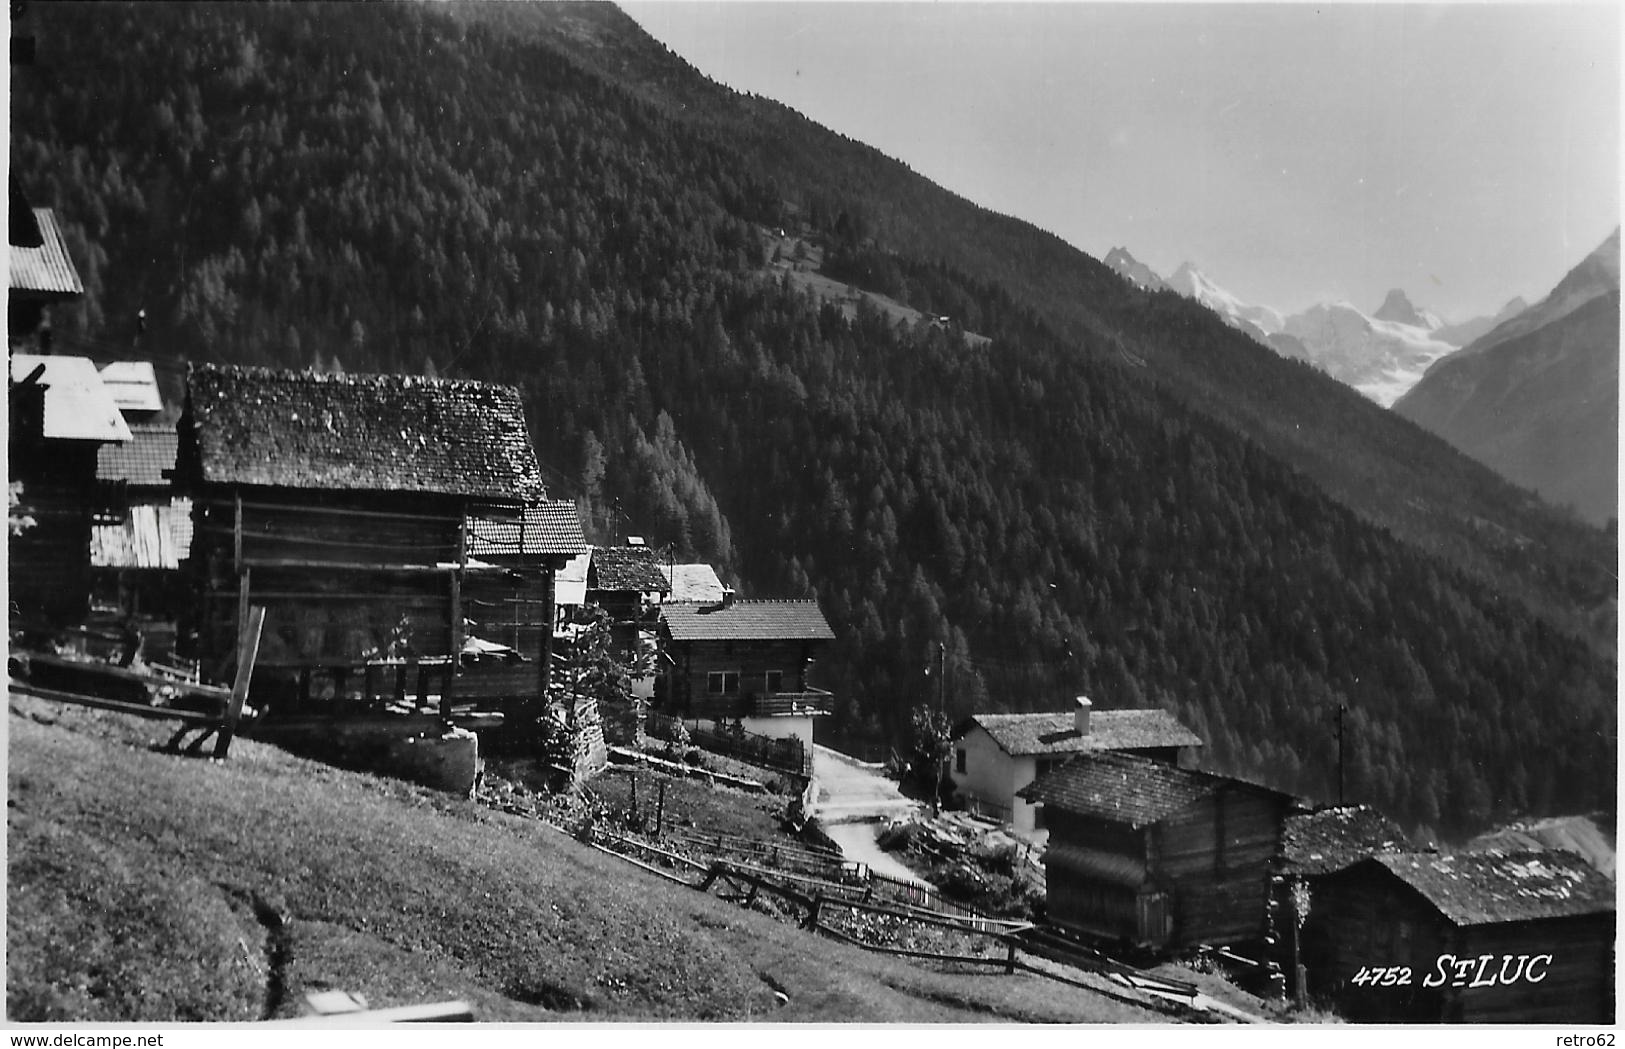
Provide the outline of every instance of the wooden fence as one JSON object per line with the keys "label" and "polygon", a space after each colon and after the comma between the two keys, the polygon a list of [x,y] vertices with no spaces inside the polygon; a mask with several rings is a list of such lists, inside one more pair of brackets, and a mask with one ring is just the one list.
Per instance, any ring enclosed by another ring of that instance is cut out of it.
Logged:
{"label": "wooden fence", "polygon": [[[686,728],[688,739],[696,747],[736,759],[746,763],[805,776],[811,773],[811,753],[798,737],[771,737],[740,730],[730,730],[717,727],[705,728],[695,724]],[[645,730],[651,737],[674,742],[680,738],[679,726],[685,723],[680,719],[652,712],[646,716]]]}

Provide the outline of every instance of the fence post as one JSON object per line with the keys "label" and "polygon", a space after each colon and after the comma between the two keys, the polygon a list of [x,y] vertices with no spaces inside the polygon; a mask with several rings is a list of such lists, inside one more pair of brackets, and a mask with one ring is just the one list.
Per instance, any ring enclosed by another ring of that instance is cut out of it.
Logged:
{"label": "fence post", "polygon": [[1013,974],[1016,970],[1016,959],[1017,947],[1014,938],[1007,936],[1005,939],[1007,947],[1007,957],[1005,969],[1006,974]]}
{"label": "fence post", "polygon": [[638,778],[635,772],[631,775],[631,802],[630,821],[634,823],[638,821],[638,812],[637,789]]}
{"label": "fence post", "polygon": [[657,815],[655,832],[657,837],[661,837],[663,825],[663,817],[664,799],[666,791],[666,781],[662,779],[659,783],[657,805]]}
{"label": "fence post", "polygon": [[816,931],[818,928],[818,923],[823,900],[822,894],[816,894],[813,898],[809,911],[809,915],[804,928]]}

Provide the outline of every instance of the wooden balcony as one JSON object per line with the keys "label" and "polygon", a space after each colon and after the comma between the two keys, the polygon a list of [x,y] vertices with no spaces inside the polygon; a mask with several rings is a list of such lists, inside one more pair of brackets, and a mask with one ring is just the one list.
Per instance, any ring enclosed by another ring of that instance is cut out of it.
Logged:
{"label": "wooden balcony", "polygon": [[790,716],[827,715],[831,713],[833,696],[830,692],[819,689],[808,689],[798,692],[783,692],[755,693],[750,696],[750,710],[756,716]]}
{"label": "wooden balcony", "polygon": [[683,716],[694,719],[710,720],[761,717],[827,715],[831,712],[833,695],[829,692],[818,688],[794,692],[752,692],[740,694],[705,694],[692,697]]}

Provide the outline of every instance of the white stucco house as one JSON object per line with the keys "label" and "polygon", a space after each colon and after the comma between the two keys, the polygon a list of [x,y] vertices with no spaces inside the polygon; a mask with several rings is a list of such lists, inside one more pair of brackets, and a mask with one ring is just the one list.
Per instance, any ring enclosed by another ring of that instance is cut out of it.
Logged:
{"label": "white stucco house", "polygon": [[1045,773],[1079,754],[1106,751],[1127,752],[1185,767],[1193,763],[1193,752],[1204,742],[1170,713],[1160,709],[1094,711],[1088,697],[1078,697],[1072,711],[1032,713],[974,715],[956,726],[950,775],[957,791],[969,809],[1005,822],[1019,832],[1042,828],[1041,805],[1030,804],[1016,793]]}

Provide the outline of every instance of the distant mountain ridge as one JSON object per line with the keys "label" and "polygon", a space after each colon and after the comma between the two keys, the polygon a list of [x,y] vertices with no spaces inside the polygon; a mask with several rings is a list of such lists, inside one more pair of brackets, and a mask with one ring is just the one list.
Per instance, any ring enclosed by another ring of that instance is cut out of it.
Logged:
{"label": "distant mountain ridge", "polygon": [[1618,515],[1619,235],[1617,231],[1569,272],[1545,299],[1438,363],[1394,407],[1395,412],[1440,436],[1518,484],[1531,488],[1556,505],[1571,505],[1586,519],[1600,524]]}
{"label": "distant mountain ridge", "polygon": [[1231,325],[1284,356],[1308,362],[1385,407],[1390,406],[1419,380],[1430,365],[1523,309],[1523,300],[1515,299],[1493,318],[1483,317],[1448,325],[1436,313],[1417,307],[1402,289],[1393,289],[1371,315],[1346,302],[1316,304],[1297,314],[1286,315],[1268,306],[1250,303],[1228,291],[1188,261],[1165,280],[1123,248],[1115,246],[1103,262],[1139,287],[1148,289],[1167,288],[1208,307]]}

